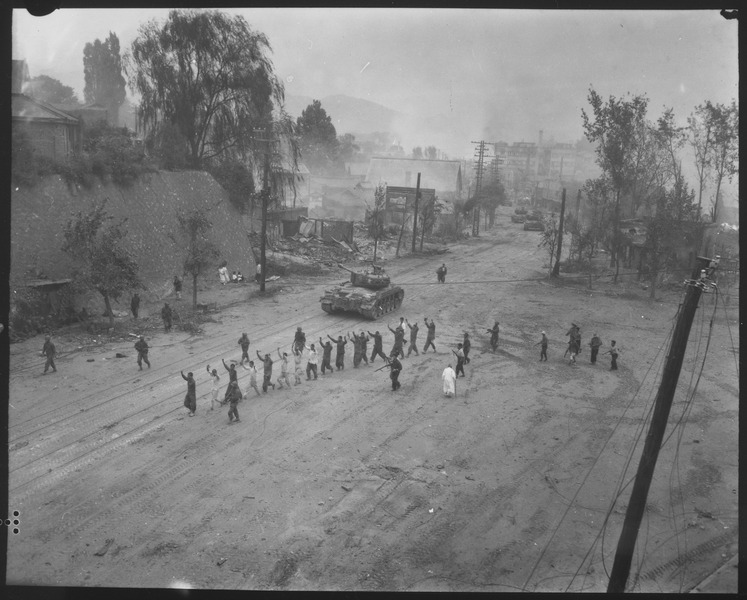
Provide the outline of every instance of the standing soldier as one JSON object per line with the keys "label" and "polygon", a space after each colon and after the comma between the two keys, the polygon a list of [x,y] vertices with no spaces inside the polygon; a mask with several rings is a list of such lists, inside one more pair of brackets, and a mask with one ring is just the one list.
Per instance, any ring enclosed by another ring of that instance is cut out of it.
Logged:
{"label": "standing soldier", "polygon": [[297,349],[293,344],[292,349],[294,356],[294,368],[295,384],[299,384],[302,383],[301,376],[303,373],[302,363],[303,357],[302,351]]}
{"label": "standing soldier", "polygon": [[462,345],[462,349],[464,353],[464,363],[468,365],[470,361],[469,356],[469,352],[471,348],[471,342],[469,338],[469,335],[466,331],[464,334],[464,339]]}
{"label": "standing soldier", "polygon": [[196,385],[193,377],[193,373],[189,372],[187,376],[185,376],[182,370],[181,375],[184,380],[187,381],[188,390],[184,400],[184,406],[188,408],[190,417],[194,416],[196,409]]}
{"label": "standing soldier", "polygon": [[333,371],[331,364],[331,353],[333,348],[331,342],[327,340],[326,345],[320,336],[319,339],[323,354],[321,368],[321,374],[324,375],[325,373],[325,369],[329,370],[331,374]]}
{"label": "standing soldier", "polygon": [[427,317],[423,319],[428,330],[428,332],[426,336],[426,340],[423,353],[424,351],[424,354],[429,346],[433,348],[434,354],[436,351],[433,341],[435,338],[435,332],[436,330],[435,321],[429,321]]}
{"label": "standing soldier", "polygon": [[243,369],[250,372],[249,387],[253,388],[258,396],[261,396],[257,383],[257,370],[255,366],[253,361],[250,360],[249,363],[249,367],[248,367],[242,363],[241,365]]}
{"label": "standing soldier", "polygon": [[308,354],[307,366],[306,370],[307,380],[310,380],[312,371],[313,373],[315,381],[317,378],[317,373],[318,359],[317,352],[313,343],[311,347],[305,346],[309,353]]}
{"label": "standing soldier", "polygon": [[397,327],[396,330],[387,325],[388,329],[394,334],[395,338],[394,344],[390,353],[390,357],[393,352],[398,356],[402,356],[404,358],[403,344],[404,338],[404,328]]}
{"label": "standing soldier", "polygon": [[617,359],[619,355],[619,350],[616,346],[616,341],[611,339],[611,349],[604,354],[610,354],[611,358],[611,363],[610,370],[618,370],[617,363]]}
{"label": "standing soldier", "polygon": [[399,379],[398,379],[402,369],[402,365],[398,358],[397,354],[393,352],[391,355],[389,364],[390,368],[390,376],[392,383],[392,391],[398,390],[401,386]]}
{"label": "standing soldier", "polygon": [[149,347],[142,334],[137,341],[134,346],[137,352],[137,363],[139,367],[139,370],[142,370],[142,362],[144,361],[150,369],[150,363],[148,359],[148,353]]}
{"label": "standing soldier", "polygon": [[168,303],[165,303],[163,308],[161,310],[161,316],[163,320],[166,333],[170,331],[172,326],[172,310]]}
{"label": "standing soldier", "polygon": [[56,349],[54,344],[51,340],[51,336],[47,335],[45,338],[45,342],[41,351],[42,355],[46,357],[45,367],[43,373],[46,374],[49,368],[52,368],[53,372],[57,372],[56,367],[54,363],[54,358],[56,354]]}
{"label": "standing soldier", "polygon": [[177,301],[181,299],[182,284],[182,280],[176,275],[174,276],[173,285]]}
{"label": "standing soldier", "polygon": [[211,410],[214,410],[214,405],[216,402],[220,405],[224,404],[218,400],[218,396],[220,384],[220,378],[216,369],[210,369],[209,363],[206,368],[207,372],[211,377],[212,385],[211,390],[212,394],[211,401]]}
{"label": "standing soldier", "polygon": [[294,340],[294,351],[297,350],[300,352],[302,352],[305,346],[306,338],[305,334],[299,325],[295,333]]}
{"label": "standing soldier", "polygon": [[240,364],[243,364],[244,360],[249,361],[248,349],[250,344],[250,341],[248,337],[247,333],[243,333],[239,339],[237,344],[241,346],[242,354]]}
{"label": "standing soldier", "polygon": [[277,381],[279,389],[283,389],[283,380],[290,389],[291,385],[288,378],[288,356],[285,352],[281,354],[279,349],[277,349],[278,355],[281,361],[280,366],[281,370],[281,374]]}
{"label": "standing soldier", "polygon": [[407,356],[408,358],[413,350],[419,356],[419,352],[416,345],[417,341],[417,336],[419,327],[417,322],[413,325],[409,325],[409,321],[405,320],[405,322],[410,330],[410,344],[408,350]]}
{"label": "standing soldier", "polygon": [[541,331],[542,339],[534,345],[541,345],[541,350],[540,361],[547,361],[547,355],[548,339],[545,331]]}
{"label": "standing soldier", "polygon": [[337,340],[328,335],[329,339],[336,343],[336,367],[338,371],[344,369],[344,360],[345,346],[347,343],[347,339],[343,339],[343,336],[339,335]]}
{"label": "standing soldier", "polygon": [[465,358],[463,350],[463,345],[459,342],[457,345],[457,351],[453,351],[457,357],[456,376],[458,378],[460,371],[463,377],[465,377],[464,368]]}
{"label": "standing soldier", "polygon": [[233,422],[235,417],[235,422],[240,422],[239,414],[237,409],[238,403],[242,399],[242,394],[236,381],[231,381],[228,387],[227,394],[227,398],[230,403],[228,414],[229,420],[229,424]]}
{"label": "standing soldier", "polygon": [[445,265],[445,263],[444,263],[436,270],[438,282],[441,283],[445,283],[445,277],[447,273],[447,269]]}
{"label": "standing soldier", "polygon": [[262,388],[264,393],[266,393],[268,386],[272,386],[273,390],[275,389],[275,384],[271,382],[273,362],[271,358],[270,354],[265,354],[264,357],[256,350],[259,360],[263,362],[263,384]]}
{"label": "standing soldier", "polygon": [[491,346],[493,352],[495,352],[497,348],[499,336],[499,322],[495,320],[495,323],[492,329],[487,329],[487,332],[491,334],[490,342]]}
{"label": "standing soldier", "polygon": [[590,360],[591,364],[596,364],[596,361],[599,349],[603,345],[601,340],[595,332],[590,342],[591,352],[591,356]]}
{"label": "standing soldier", "polygon": [[367,332],[370,337],[372,338],[374,343],[372,353],[370,359],[372,364],[376,356],[381,356],[386,363],[387,358],[383,351],[383,341],[382,336],[378,330],[374,332],[376,333]]}
{"label": "standing soldier", "polygon": [[228,399],[230,388],[230,382],[236,382],[238,386],[238,374],[236,371],[236,365],[232,362],[230,366],[225,363],[225,360],[222,359],[223,364],[228,372],[229,376],[229,384],[224,395],[224,402],[228,401]]}
{"label": "standing soldier", "polygon": [[131,300],[131,310],[135,320],[138,320],[138,315],[140,302],[140,298],[138,293],[136,292],[133,296]]}

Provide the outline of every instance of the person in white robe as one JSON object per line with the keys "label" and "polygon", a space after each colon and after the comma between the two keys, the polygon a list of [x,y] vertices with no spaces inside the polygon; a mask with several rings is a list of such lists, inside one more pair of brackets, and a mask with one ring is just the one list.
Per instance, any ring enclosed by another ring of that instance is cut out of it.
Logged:
{"label": "person in white robe", "polygon": [[451,365],[444,369],[442,376],[443,382],[443,387],[444,395],[448,397],[453,397],[455,393],[456,374]]}

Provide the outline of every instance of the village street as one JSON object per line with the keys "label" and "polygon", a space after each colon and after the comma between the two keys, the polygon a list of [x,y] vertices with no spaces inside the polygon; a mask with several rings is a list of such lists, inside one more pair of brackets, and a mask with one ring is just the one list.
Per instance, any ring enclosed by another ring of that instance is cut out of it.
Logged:
{"label": "village street", "polygon": [[[57,373],[42,376],[41,337],[10,346],[10,510],[19,511],[19,534],[9,533],[7,583],[29,585],[317,590],[496,591],[605,591],[661,367],[682,292],[662,291],[654,304],[628,275],[617,286],[608,279],[559,285],[548,283],[545,250],[537,247],[539,235],[509,222],[510,209],[501,207],[495,227],[441,255],[407,257],[384,264],[394,283],[406,290],[402,308],[375,322],[321,312],[319,299],[326,286],[347,279],[344,271],[327,278],[288,276],[270,284],[262,297],[254,284],[222,288],[215,281],[199,300],[218,302],[220,310],[197,337],[178,330],[149,336],[151,369],[138,370],[131,341],[78,348],[59,333]],[[738,301],[726,312],[718,303],[706,362],[700,375],[716,295],[701,299],[641,530],[628,587],[636,591],[688,591],[736,554],[738,503]],[[354,369],[350,344],[344,370],[258,397],[247,385],[247,373],[239,369],[241,423],[228,425],[227,407],[210,411],[208,362],[228,381],[221,359],[239,359],[238,337],[246,330],[251,341],[250,354],[288,350],[297,326],[303,327],[309,343],[359,330],[382,331],[387,353],[400,315],[421,325],[420,350],[425,339],[424,316],[436,321],[436,351],[404,359],[400,390],[394,393],[380,361]],[[453,398],[443,397],[441,374],[466,330],[473,340],[471,360]],[[606,345],[615,338],[622,349],[619,371],[609,371],[609,356],[590,366],[588,340],[597,331]],[[571,321],[581,326],[584,348],[575,367],[562,358]],[[197,380],[198,414],[189,419],[182,403],[186,387],[179,370],[193,371]],[[487,328],[500,321],[499,351],[491,353]],[[548,362],[540,362],[537,344],[544,329],[550,340]],[[449,268],[445,285],[436,284],[435,268],[444,261]],[[605,526],[605,517],[619,488],[625,486]]]}

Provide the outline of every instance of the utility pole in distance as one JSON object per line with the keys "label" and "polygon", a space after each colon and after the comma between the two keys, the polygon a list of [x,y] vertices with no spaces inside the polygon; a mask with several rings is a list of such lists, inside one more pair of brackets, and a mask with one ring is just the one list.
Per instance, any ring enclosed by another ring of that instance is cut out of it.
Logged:
{"label": "utility pole in distance", "polygon": [[416,250],[417,219],[418,217],[418,201],[420,193],[420,189],[421,173],[418,171],[417,178],[414,210],[413,231],[411,252],[414,254]]}
{"label": "utility pole in distance", "polygon": [[566,190],[564,187],[562,190],[561,207],[559,223],[558,237],[556,261],[552,273],[552,277],[559,277],[560,260],[561,256],[563,234],[564,222],[564,215],[566,200]]}
{"label": "utility pole in distance", "polygon": [[270,196],[269,182],[270,170],[270,159],[271,145],[273,141],[271,127],[269,124],[264,131],[261,129],[255,129],[255,135],[264,133],[266,138],[255,138],[255,141],[265,143],[263,182],[263,189],[261,193],[262,203],[262,219],[261,232],[260,255],[260,279],[259,283],[261,292],[265,292],[266,268],[266,245],[267,215]]}
{"label": "utility pole in distance", "polygon": [[627,582],[637,537],[656,463],[666,428],[671,406],[681,369],[692,323],[702,291],[710,291],[712,277],[719,261],[698,256],[691,280],[684,281],[688,288],[672,336],[656,400],[649,430],[644,445],[619,540],[607,590],[608,593],[623,593]]}

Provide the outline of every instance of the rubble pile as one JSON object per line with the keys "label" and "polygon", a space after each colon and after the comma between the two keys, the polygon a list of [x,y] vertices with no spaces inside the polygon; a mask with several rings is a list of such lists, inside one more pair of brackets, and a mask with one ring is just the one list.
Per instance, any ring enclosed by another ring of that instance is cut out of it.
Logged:
{"label": "rubble pile", "polygon": [[[318,273],[320,266],[324,272],[324,267],[336,268],[338,262],[372,262],[374,254],[374,240],[369,236],[367,226],[362,222],[354,222],[352,242],[334,239],[325,240],[313,234],[304,235],[303,231],[291,237],[283,237],[267,241],[266,258],[268,262],[268,273],[274,271],[283,273],[311,271],[313,269]],[[398,236],[387,235],[378,241],[376,252],[377,263],[395,259]],[[441,254],[449,251],[443,244],[423,243],[423,254]],[[410,236],[403,238],[400,250],[400,257],[410,253]],[[255,256],[259,256],[259,247],[260,239],[258,234],[252,234],[252,244],[255,249]],[[421,247],[418,240],[417,247]]]}

